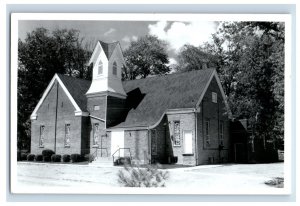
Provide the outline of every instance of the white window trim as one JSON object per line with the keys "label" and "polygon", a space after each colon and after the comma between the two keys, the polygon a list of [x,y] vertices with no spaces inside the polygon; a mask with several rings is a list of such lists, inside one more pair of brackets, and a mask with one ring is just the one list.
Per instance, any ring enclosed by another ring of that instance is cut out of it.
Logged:
{"label": "white window trim", "polygon": [[[101,59],[100,59],[97,65],[97,76],[103,76],[103,74],[104,70],[103,72],[104,68],[103,63]],[[99,73],[99,67],[102,66],[102,73]]]}
{"label": "white window trim", "polygon": [[[183,142],[184,146],[184,154],[194,154],[193,149],[193,136],[194,138],[193,131],[191,130],[184,130],[183,133],[183,140],[184,144]],[[189,133],[187,132],[191,133],[192,136],[191,145],[192,143],[191,148],[192,151],[191,152],[187,152],[186,149],[185,134],[185,133]]]}

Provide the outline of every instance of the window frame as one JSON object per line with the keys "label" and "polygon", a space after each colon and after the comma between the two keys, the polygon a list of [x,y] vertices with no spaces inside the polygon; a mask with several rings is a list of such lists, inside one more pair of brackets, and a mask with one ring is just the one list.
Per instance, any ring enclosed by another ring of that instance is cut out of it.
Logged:
{"label": "window frame", "polygon": [[116,61],[113,62],[112,73],[113,75],[117,76],[117,72],[118,74],[117,69],[118,71],[117,62]]}
{"label": "window frame", "polygon": [[217,96],[217,93],[216,92],[212,92],[212,102],[214,103],[218,103],[217,98],[218,100]]}
{"label": "window frame", "polygon": [[[150,130],[151,142],[151,155],[157,155],[158,153],[158,148],[157,135],[157,131],[156,129],[152,129]],[[154,150],[155,147],[155,152]],[[152,138],[154,137],[154,139]],[[153,135],[154,133],[154,136]]]}
{"label": "window frame", "polygon": [[[70,146],[70,139],[71,127],[70,129],[71,125],[70,123],[66,123],[65,126],[65,136],[64,143],[64,147],[69,148]],[[69,130],[66,129],[69,128]],[[66,132],[69,131],[68,133]],[[68,142],[66,141],[69,140]]]}
{"label": "window frame", "polygon": [[224,145],[224,121],[220,121],[220,133],[219,131],[220,145],[224,146],[222,145]]}
{"label": "window frame", "polygon": [[[181,145],[181,135],[180,124],[180,120],[174,120],[173,123],[173,138],[174,136],[173,141],[173,146],[178,147],[182,146]],[[179,128],[178,131],[178,137],[179,141],[178,139],[179,144],[176,144],[177,141],[175,140],[177,139],[176,136],[177,132],[176,134],[176,130],[175,126],[178,121]]]}
{"label": "window frame", "polygon": [[205,130],[205,134],[204,137],[205,135],[205,140],[206,144],[210,144],[210,119],[206,119],[204,123],[205,123],[205,127],[204,130],[205,128],[204,132]]}
{"label": "window frame", "polygon": [[[93,126],[93,147],[98,147],[99,145],[98,146],[99,136],[99,123],[94,123]],[[96,129],[97,127],[97,131]]]}
{"label": "window frame", "polygon": [[[103,75],[103,62],[101,60],[98,62],[97,69],[97,74],[98,76]],[[99,71],[100,67],[101,69],[101,74]]]}
{"label": "window frame", "polygon": [[[45,125],[40,125],[40,133],[39,142],[39,146],[40,148],[44,148],[44,141],[45,129]],[[43,127],[43,131],[42,129]]]}
{"label": "window frame", "polygon": [[[184,130],[183,132],[183,136],[184,142],[183,140],[184,144],[184,154],[185,154],[189,155],[194,154],[193,151],[193,131],[191,130]],[[192,137],[191,142],[192,145],[191,146],[191,151],[189,152],[186,151],[186,140],[185,142],[186,139],[185,134],[187,133],[191,133],[191,139]]]}

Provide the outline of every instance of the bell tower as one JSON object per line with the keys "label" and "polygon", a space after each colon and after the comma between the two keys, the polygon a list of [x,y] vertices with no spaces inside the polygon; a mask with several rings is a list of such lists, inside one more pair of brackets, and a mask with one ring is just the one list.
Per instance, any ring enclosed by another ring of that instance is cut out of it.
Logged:
{"label": "bell tower", "polygon": [[120,115],[122,115],[124,110],[126,97],[127,97],[126,92],[124,91],[121,79],[121,68],[125,63],[121,48],[119,42],[107,43],[100,41],[98,41],[93,52],[91,57],[89,61],[89,65],[91,64],[93,65],[92,74],[92,82],[90,87],[86,94],[87,100],[87,107],[90,114],[92,126],[97,126],[97,131],[101,131],[106,129],[108,127],[118,123],[120,120]]}

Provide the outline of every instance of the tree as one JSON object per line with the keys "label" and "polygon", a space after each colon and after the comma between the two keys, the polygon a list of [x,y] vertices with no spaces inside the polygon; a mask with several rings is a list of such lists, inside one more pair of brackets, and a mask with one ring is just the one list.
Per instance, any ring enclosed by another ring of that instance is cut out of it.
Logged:
{"label": "tree", "polygon": [[282,139],[283,135],[283,125],[284,109],[283,111],[284,97],[284,26],[282,23],[274,22],[223,22],[221,27],[217,33],[213,36],[216,47],[220,49],[219,55],[223,61],[219,70],[220,77],[230,104],[230,107],[237,118],[248,118],[256,130],[256,136],[268,140],[275,140]]}
{"label": "tree", "polygon": [[211,50],[210,45],[206,43],[202,48],[201,46],[197,47],[196,47],[192,45],[186,44],[180,50],[179,54],[177,55],[178,63],[176,67],[175,66],[175,70],[181,72],[185,72],[195,70],[199,70],[214,67],[216,67],[217,63],[217,59],[216,57]]}
{"label": "tree", "polygon": [[30,115],[48,84],[55,73],[59,73],[82,78],[89,78],[90,76],[89,67],[87,67],[86,62],[91,52],[83,48],[82,40],[79,36],[79,31],[75,30],[68,30],[64,29],[60,30],[54,30],[51,35],[48,30],[44,28],[38,28],[29,33],[24,41],[19,40],[18,43],[18,149],[29,149],[30,145]]}
{"label": "tree", "polygon": [[145,78],[150,75],[164,74],[169,73],[170,69],[167,65],[169,62],[167,52],[167,45],[164,41],[160,40],[155,36],[147,35],[139,38],[137,41],[131,41],[129,48],[124,51],[124,56],[126,64],[126,67],[123,67],[123,71],[122,73],[123,79],[128,79]]}

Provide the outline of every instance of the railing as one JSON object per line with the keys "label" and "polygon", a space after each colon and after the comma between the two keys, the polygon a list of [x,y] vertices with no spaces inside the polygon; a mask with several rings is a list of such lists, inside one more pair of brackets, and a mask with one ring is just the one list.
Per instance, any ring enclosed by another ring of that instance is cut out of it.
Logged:
{"label": "railing", "polygon": [[[116,157],[120,158],[121,157],[120,152],[120,150],[128,150],[129,152],[129,156],[131,160],[131,153],[130,148],[119,148],[112,154],[113,160],[113,164],[115,161],[115,156],[117,152],[118,154],[118,156]],[[124,156],[125,158],[125,155]]]}
{"label": "railing", "polygon": [[107,150],[106,151],[106,158],[108,156],[108,152],[107,148],[100,148],[96,147],[95,150],[92,155],[94,160],[98,157],[98,150],[101,150],[100,158],[101,156],[102,158],[102,150]]}

